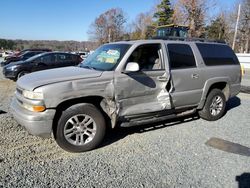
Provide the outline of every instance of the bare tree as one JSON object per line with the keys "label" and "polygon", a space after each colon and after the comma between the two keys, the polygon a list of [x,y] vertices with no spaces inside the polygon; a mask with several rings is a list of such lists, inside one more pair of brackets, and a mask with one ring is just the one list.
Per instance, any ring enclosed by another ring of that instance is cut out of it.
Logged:
{"label": "bare tree", "polygon": [[250,0],[243,0],[242,3],[243,6],[242,7],[240,23],[240,30],[239,28],[240,34],[240,44],[241,42],[240,48],[240,52],[249,52],[250,34]]}
{"label": "bare tree", "polygon": [[122,9],[117,8],[115,9],[111,9],[102,14],[97,18],[95,20],[91,25],[90,29],[88,33],[89,34],[91,39],[97,40],[98,42],[102,44],[111,41],[116,41],[121,39],[124,33],[124,25],[126,22],[125,14]]}
{"label": "bare tree", "polygon": [[234,30],[236,22],[238,10],[239,3],[241,3],[241,7],[240,18],[238,28],[238,32],[235,44],[235,51],[238,52],[242,53],[244,52],[249,53],[250,51],[249,47],[250,39],[250,0],[240,0],[235,4],[234,8],[231,9],[228,14],[229,14],[229,19],[228,21],[230,26],[230,30],[229,31],[230,35],[229,42],[231,46],[233,43]]}
{"label": "bare tree", "polygon": [[131,32],[131,36],[130,38],[134,40],[139,39],[145,39],[149,37],[149,35],[153,35],[152,31],[153,23],[153,14],[149,12],[145,13],[141,13],[137,16],[135,21],[130,26],[132,31]]}
{"label": "bare tree", "polygon": [[185,12],[184,10],[183,12],[183,6],[180,1],[179,1],[175,3],[174,6],[173,10],[174,10],[173,16],[172,20],[173,18],[173,24],[180,25],[187,25],[188,23],[187,16]]}
{"label": "bare tree", "polygon": [[[182,22],[187,24],[189,27],[189,33],[191,37],[200,37],[204,35],[205,31],[205,17],[206,17],[209,10],[209,9],[213,7],[212,2],[211,0],[179,0],[179,1],[177,4],[178,8],[175,9],[179,11],[179,13],[177,15],[179,14],[182,15]],[[180,22],[180,21],[181,20],[177,21]]]}

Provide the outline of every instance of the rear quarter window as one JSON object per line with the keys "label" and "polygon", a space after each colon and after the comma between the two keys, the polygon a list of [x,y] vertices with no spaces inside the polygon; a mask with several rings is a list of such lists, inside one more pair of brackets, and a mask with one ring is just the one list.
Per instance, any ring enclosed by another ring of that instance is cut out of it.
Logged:
{"label": "rear quarter window", "polygon": [[239,62],[235,54],[231,48],[229,46],[221,44],[202,44],[198,43],[196,44],[199,50],[204,61],[205,65],[209,66],[228,65],[232,65],[239,64]]}

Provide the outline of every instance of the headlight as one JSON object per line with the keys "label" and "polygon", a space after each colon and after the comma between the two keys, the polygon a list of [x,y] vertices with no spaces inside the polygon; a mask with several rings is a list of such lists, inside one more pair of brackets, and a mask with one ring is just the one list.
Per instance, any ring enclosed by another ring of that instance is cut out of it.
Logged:
{"label": "headlight", "polygon": [[18,65],[12,65],[14,66],[10,66],[5,69],[11,70],[12,70],[12,71],[18,67]]}
{"label": "headlight", "polygon": [[42,99],[43,99],[43,93],[36,92],[30,91],[23,90],[25,91],[23,91],[23,95],[25,98],[32,99],[39,99],[37,100]]}

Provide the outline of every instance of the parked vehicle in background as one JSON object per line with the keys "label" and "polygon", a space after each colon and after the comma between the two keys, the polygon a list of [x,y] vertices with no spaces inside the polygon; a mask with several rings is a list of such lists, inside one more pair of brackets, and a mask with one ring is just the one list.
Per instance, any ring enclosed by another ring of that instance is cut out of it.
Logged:
{"label": "parked vehicle in background", "polygon": [[187,26],[182,25],[168,24],[170,25],[165,25],[157,27],[156,33],[156,37],[183,37],[187,38],[188,37],[188,33],[189,27]]}
{"label": "parked vehicle in background", "polygon": [[88,57],[89,53],[90,52],[79,52],[76,54],[80,55],[80,57],[84,60]]}
{"label": "parked vehicle in background", "polygon": [[7,60],[0,63],[1,66],[4,66],[10,63],[12,63],[18,61],[24,61],[38,54],[45,53],[42,51],[27,51],[18,56],[10,56]]}
{"label": "parked vehicle in background", "polygon": [[28,49],[25,49],[21,51],[17,54],[15,55],[19,55],[24,53],[28,51],[31,51],[29,52],[33,51],[37,51],[48,52],[52,52],[52,50],[47,48],[32,48]]}
{"label": "parked vehicle in background", "polygon": [[6,51],[2,52],[2,57],[5,58],[6,58],[14,54],[13,52],[9,51]]}
{"label": "parked vehicle in background", "polygon": [[49,49],[44,48],[46,49],[40,48],[33,48],[31,49],[25,49],[17,53],[14,53],[10,56],[5,57],[4,61],[5,60],[6,61],[10,58],[11,58],[23,55],[24,53],[30,51],[30,52],[33,51],[39,51],[46,52],[50,52],[53,50]]}
{"label": "parked vehicle in background", "polygon": [[52,52],[44,52],[46,53],[39,54],[32,57],[28,59],[23,61],[19,61],[5,65],[3,69],[3,73],[5,77],[14,80],[16,80],[26,74],[37,71],[55,68],[70,66],[75,66],[79,64],[82,60],[79,55],[69,54],[70,53]]}
{"label": "parked vehicle in background", "polygon": [[119,42],[102,45],[79,66],[43,71],[24,76],[17,83],[16,94],[12,102],[11,107],[15,119],[32,134],[43,137],[50,137],[52,133],[58,145],[69,152],[80,152],[94,149],[102,142],[107,126],[113,128],[117,126],[127,127],[141,125],[189,115],[198,112],[201,118],[210,121],[219,120],[225,113],[226,101],[239,93],[241,85],[241,73],[239,61],[231,48],[226,44],[189,39],[185,41],[161,40],[151,40]]}

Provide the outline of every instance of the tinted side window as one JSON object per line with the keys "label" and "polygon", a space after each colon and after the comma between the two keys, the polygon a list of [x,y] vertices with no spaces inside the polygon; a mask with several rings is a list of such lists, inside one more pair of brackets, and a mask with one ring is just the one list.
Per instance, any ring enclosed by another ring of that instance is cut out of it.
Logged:
{"label": "tinted side window", "polygon": [[25,54],[21,56],[21,58],[26,59],[30,58],[29,57],[29,54]]}
{"label": "tinted side window", "polygon": [[80,58],[81,57],[77,55],[73,55],[71,56],[73,61],[78,61]]}
{"label": "tinted side window", "polygon": [[173,69],[177,69],[188,68],[196,67],[196,64],[194,56],[192,50],[190,46],[186,44],[169,44],[167,45],[168,49],[170,63],[170,67]]}
{"label": "tinted side window", "polygon": [[66,54],[66,61],[72,61],[73,57],[72,55],[68,54]]}
{"label": "tinted side window", "polygon": [[57,57],[59,58],[57,58],[58,62],[67,62],[72,61],[72,56],[68,54],[58,54],[58,56]]}
{"label": "tinted side window", "polygon": [[37,54],[35,52],[31,52],[26,54],[25,53],[24,58],[26,58],[27,59]]}
{"label": "tinted side window", "polygon": [[57,61],[60,62],[64,62],[66,60],[66,56],[63,54],[58,54],[57,57]]}
{"label": "tinted side window", "polygon": [[32,55],[33,56],[41,53],[42,52],[33,52]]}
{"label": "tinted side window", "polygon": [[46,63],[51,63],[55,62],[55,56],[53,55],[48,55],[41,57],[41,62]]}
{"label": "tinted side window", "polygon": [[229,46],[220,44],[202,44],[198,43],[196,44],[203,58],[204,62],[207,66],[224,65],[226,65],[239,64],[238,60],[232,49]]}

